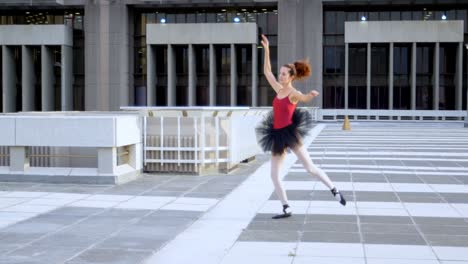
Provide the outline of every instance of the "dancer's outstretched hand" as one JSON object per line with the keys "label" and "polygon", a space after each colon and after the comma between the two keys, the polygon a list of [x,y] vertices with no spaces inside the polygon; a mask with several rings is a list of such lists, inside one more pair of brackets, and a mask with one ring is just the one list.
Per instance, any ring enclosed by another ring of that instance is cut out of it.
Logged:
{"label": "dancer's outstretched hand", "polygon": [[312,97],[316,97],[320,94],[315,90],[313,90],[308,94]]}
{"label": "dancer's outstretched hand", "polygon": [[261,42],[262,46],[266,49],[269,48],[269,42],[266,36],[262,34],[261,36],[262,38]]}

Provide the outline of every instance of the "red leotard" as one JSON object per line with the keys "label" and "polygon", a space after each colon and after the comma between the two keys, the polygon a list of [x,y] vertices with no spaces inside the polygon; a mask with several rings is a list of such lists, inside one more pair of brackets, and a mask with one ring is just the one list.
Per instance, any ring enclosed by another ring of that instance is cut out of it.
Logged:
{"label": "red leotard", "polygon": [[294,112],[296,108],[296,104],[291,103],[289,99],[289,94],[285,98],[279,99],[276,95],[273,101],[273,112],[274,110],[273,127],[275,129],[280,129],[292,124],[292,117]]}

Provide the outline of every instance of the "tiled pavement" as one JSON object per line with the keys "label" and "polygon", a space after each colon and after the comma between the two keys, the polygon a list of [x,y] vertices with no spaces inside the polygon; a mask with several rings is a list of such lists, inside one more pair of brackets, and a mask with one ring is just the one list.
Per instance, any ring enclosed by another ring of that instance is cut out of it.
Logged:
{"label": "tiled pavement", "polygon": [[260,157],[256,161],[240,165],[239,169],[228,175],[193,176],[163,175],[154,176],[146,175],[138,180],[120,186],[106,185],[77,185],[21,183],[0,183],[0,263],[126,263],[131,264],[140,263],[170,241],[189,226],[241,183],[260,165],[265,162],[265,157]]}
{"label": "tiled pavement", "polygon": [[[336,202],[324,185],[308,175],[299,164],[294,164],[284,178],[288,196],[296,214],[291,218],[280,221],[270,221],[271,214],[278,212],[279,201],[273,193],[244,231],[231,251],[233,260],[242,255],[247,247],[262,247],[265,252],[259,254],[261,258],[267,254],[284,257],[273,263],[457,263],[468,263],[468,162],[468,132],[460,125],[415,125],[363,123],[355,126],[352,132],[342,132],[338,126],[327,126],[308,148],[312,159],[323,168],[348,199],[348,205],[344,208]],[[234,263],[228,256],[223,263]]]}
{"label": "tiled pavement", "polygon": [[459,123],[387,123],[363,122],[352,124],[353,131],[342,131],[337,124],[318,125],[314,130],[313,140],[308,149],[314,162],[327,172],[338,187],[348,197],[348,205],[344,208],[336,202],[323,184],[305,173],[293,155],[288,155],[283,173],[285,186],[295,215],[291,218],[273,221],[270,216],[279,212],[280,204],[273,192],[269,177],[268,156],[260,156],[253,164],[245,165],[231,175],[193,177],[189,176],[148,176],[122,186],[19,184],[10,183],[0,184],[0,249],[0,263],[278,263],[299,264],[303,263],[432,264],[468,264],[468,131]]}

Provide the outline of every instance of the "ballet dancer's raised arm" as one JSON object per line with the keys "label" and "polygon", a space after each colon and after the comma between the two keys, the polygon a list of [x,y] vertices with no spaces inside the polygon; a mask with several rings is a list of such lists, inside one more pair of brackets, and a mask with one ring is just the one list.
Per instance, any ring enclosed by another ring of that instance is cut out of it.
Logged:
{"label": "ballet dancer's raised arm", "polygon": [[262,39],[261,43],[263,47],[265,52],[264,55],[264,74],[271,87],[278,93],[281,88],[282,90],[282,85],[277,81],[271,69],[270,57],[269,42],[266,36],[262,34]]}

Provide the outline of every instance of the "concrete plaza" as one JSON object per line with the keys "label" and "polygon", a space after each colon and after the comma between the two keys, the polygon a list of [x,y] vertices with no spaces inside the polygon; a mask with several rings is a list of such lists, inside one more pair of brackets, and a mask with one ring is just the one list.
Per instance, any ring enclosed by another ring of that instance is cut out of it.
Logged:
{"label": "concrete plaza", "polygon": [[147,175],[135,181],[122,185],[79,185],[23,183],[0,183],[0,263],[169,263],[214,263],[323,264],[327,263],[354,264],[459,264],[468,262],[468,131],[461,122],[352,122],[352,131],[342,131],[339,123],[320,123],[315,126],[308,145],[308,150],[314,162],[327,172],[336,185],[348,198],[347,207],[340,206],[321,182],[307,174],[293,154],[288,154],[282,175],[294,215],[290,218],[272,221],[271,216],[280,212],[280,203],[274,193],[269,175],[270,169],[269,155],[259,155],[255,161],[241,166],[228,175],[193,176],[173,175]]}

